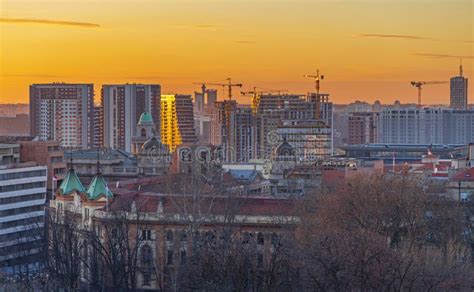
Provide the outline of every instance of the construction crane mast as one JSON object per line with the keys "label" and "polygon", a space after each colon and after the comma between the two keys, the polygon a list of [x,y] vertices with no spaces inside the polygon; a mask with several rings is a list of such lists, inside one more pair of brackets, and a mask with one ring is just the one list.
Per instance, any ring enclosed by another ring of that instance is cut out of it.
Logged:
{"label": "construction crane mast", "polygon": [[324,75],[320,75],[319,69],[316,70],[316,75],[303,75],[303,77],[311,78],[315,79],[315,86],[317,95],[319,96],[320,86],[320,80],[324,79]]}
{"label": "construction crane mast", "polygon": [[437,84],[441,84],[448,83],[448,81],[411,81],[411,85],[417,88],[418,90],[418,105],[420,108],[422,100],[421,94],[422,96],[422,87],[425,85]]}

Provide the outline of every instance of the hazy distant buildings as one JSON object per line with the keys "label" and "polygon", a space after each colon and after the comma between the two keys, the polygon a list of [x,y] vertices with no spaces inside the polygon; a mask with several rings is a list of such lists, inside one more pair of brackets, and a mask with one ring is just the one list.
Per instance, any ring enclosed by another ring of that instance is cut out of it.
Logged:
{"label": "hazy distant buildings", "polygon": [[378,140],[378,133],[379,113],[373,112],[353,112],[349,113],[348,120],[348,144],[363,144],[376,143]]}
{"label": "hazy distant buildings", "polygon": [[61,146],[65,147],[80,148],[84,149],[92,146],[93,140],[93,130],[94,125],[93,104],[94,90],[92,84],[78,84],[52,83],[50,84],[34,84],[30,86],[30,132],[32,136],[36,136],[43,140],[52,140],[60,142]]}
{"label": "hazy distant buildings", "polygon": [[[160,122],[160,106],[161,86],[157,84],[125,84],[121,85],[104,85],[102,88],[102,97],[104,140],[103,145],[108,148],[119,149],[131,152],[131,138],[137,135],[136,128],[140,115],[144,112],[150,113],[155,123]],[[159,132],[159,124],[157,124],[157,132]]]}
{"label": "hazy distant buildings", "polygon": [[468,79],[463,76],[462,64],[460,68],[459,76],[452,77],[450,80],[450,107],[453,108],[463,110],[467,109],[468,103]]}
{"label": "hazy distant buildings", "polygon": [[26,136],[30,134],[29,125],[30,119],[28,114],[15,114],[17,115],[12,117],[10,116],[0,116],[0,136]]}
{"label": "hazy distant buildings", "polygon": [[474,141],[474,110],[463,110],[432,108],[426,108],[422,109],[415,107],[408,108],[392,109],[388,108],[380,112],[380,132],[379,130],[380,143],[395,144],[466,144]]}

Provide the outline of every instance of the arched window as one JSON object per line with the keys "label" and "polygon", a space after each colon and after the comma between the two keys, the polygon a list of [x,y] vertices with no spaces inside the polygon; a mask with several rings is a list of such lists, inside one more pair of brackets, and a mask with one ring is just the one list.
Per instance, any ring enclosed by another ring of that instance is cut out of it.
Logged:
{"label": "arched window", "polygon": [[153,253],[152,248],[148,245],[144,245],[141,249],[141,259],[143,266],[147,267],[151,267],[153,264]]}
{"label": "arched window", "polygon": [[146,130],[147,129],[143,128],[141,130],[141,137],[146,137]]}

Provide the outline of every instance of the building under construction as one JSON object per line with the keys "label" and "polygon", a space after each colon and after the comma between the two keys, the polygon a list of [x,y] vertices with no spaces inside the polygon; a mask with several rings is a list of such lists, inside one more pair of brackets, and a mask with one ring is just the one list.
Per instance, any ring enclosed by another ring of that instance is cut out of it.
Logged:
{"label": "building under construction", "polygon": [[[267,159],[271,156],[272,150],[279,141],[274,138],[277,137],[281,142],[282,136],[278,132],[278,128],[284,125],[299,124],[299,128],[306,126],[308,127],[308,133],[319,127],[324,128],[325,132],[329,131],[330,143],[323,146],[328,148],[327,154],[330,155],[332,144],[331,134],[332,118],[332,103],[329,102],[328,94],[291,95],[287,94],[281,95],[268,94],[260,96],[257,112],[258,119],[257,122],[257,158]],[[276,136],[272,133],[278,133]]]}

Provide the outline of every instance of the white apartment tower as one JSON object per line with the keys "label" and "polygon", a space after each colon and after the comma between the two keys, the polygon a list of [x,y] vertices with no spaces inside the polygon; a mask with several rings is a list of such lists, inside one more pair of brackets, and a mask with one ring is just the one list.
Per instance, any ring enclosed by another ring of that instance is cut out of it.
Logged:
{"label": "white apartment tower", "polygon": [[130,152],[132,149],[132,138],[137,136],[136,130],[136,126],[142,113],[146,112],[150,113],[156,125],[156,134],[159,135],[160,127],[159,123],[160,119],[160,106],[161,86],[157,84],[123,84],[119,85],[103,85],[102,90],[102,97],[104,136],[103,143],[106,148],[118,149]]}
{"label": "white apartment tower", "polygon": [[92,84],[78,84],[52,83],[50,84],[36,84],[30,85],[30,134],[37,137],[41,140],[53,140],[59,142],[62,147],[81,149],[86,149],[92,146],[93,140],[93,104],[94,90]]}

